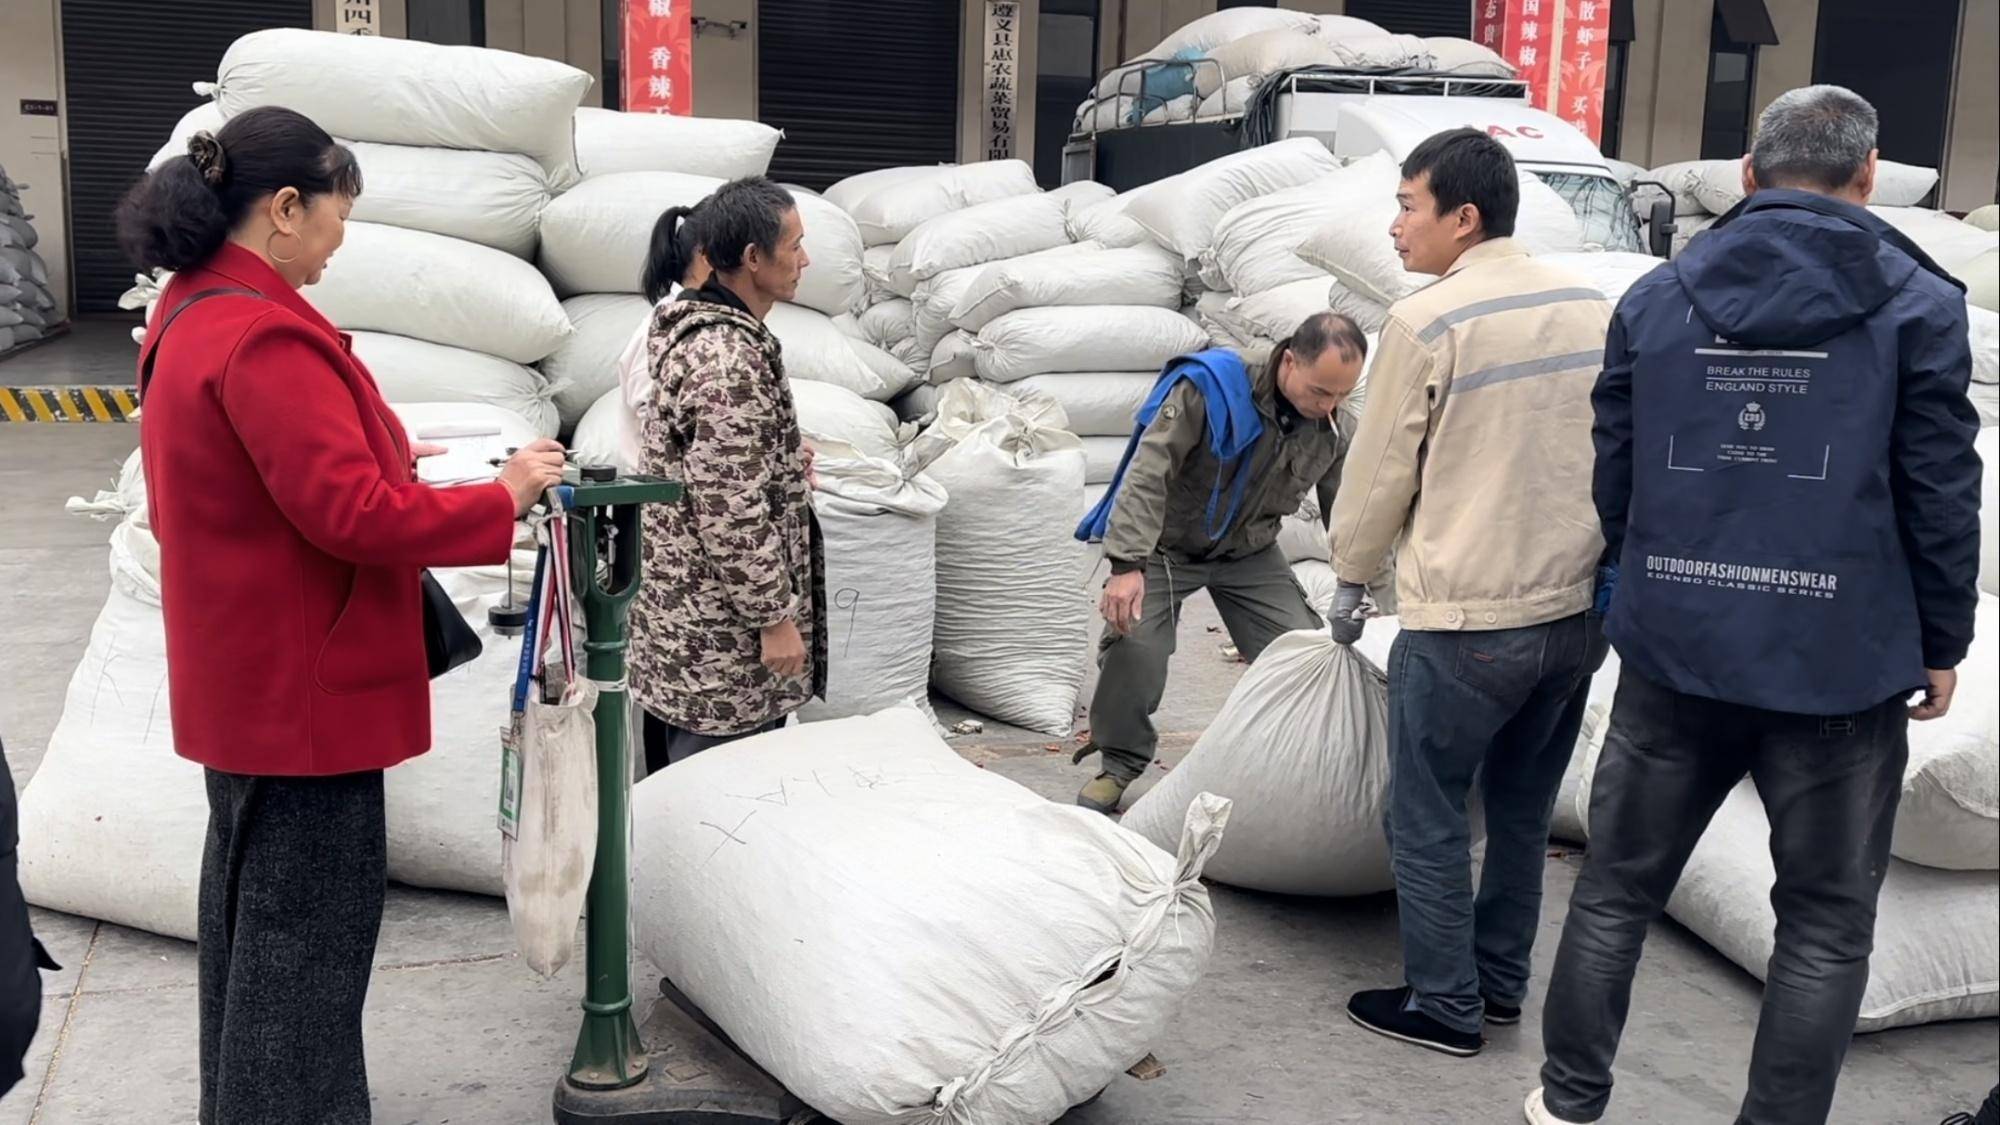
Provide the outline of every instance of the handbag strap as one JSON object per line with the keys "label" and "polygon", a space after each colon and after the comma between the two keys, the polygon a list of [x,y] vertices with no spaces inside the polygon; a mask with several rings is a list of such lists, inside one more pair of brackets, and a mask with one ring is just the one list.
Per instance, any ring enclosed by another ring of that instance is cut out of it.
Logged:
{"label": "handbag strap", "polygon": [[224,296],[245,296],[265,301],[263,294],[251,289],[240,287],[213,287],[193,293],[169,311],[156,328],[149,330],[148,347],[140,369],[138,381],[138,393],[142,403],[151,377],[164,333],[179,317],[195,304],[207,299]]}

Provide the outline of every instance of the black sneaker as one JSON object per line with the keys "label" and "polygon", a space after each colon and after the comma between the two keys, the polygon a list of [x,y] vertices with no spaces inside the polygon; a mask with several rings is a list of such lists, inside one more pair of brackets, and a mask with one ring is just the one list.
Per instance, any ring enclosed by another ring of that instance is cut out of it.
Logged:
{"label": "black sneaker", "polygon": [[1484,1019],[1487,1024],[1499,1026],[1509,1026],[1518,1024],[1523,1016],[1521,1006],[1503,1004],[1488,997],[1482,997],[1484,1008]]}
{"label": "black sneaker", "polygon": [[1365,991],[1355,994],[1348,1003],[1347,1014],[1355,1024],[1380,1035],[1457,1057],[1473,1057],[1484,1047],[1484,1038],[1478,1034],[1462,1032],[1449,1028],[1422,1011],[1409,1009],[1410,987]]}

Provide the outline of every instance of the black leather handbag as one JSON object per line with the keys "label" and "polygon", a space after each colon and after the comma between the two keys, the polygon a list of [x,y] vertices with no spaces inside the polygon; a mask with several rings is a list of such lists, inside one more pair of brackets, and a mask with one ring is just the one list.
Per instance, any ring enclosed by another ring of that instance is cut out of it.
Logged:
{"label": "black leather handbag", "polygon": [[[483,645],[475,631],[470,627],[440,583],[426,569],[421,575],[423,630],[429,676],[434,679],[477,658],[483,652]],[[246,296],[265,300],[261,293],[245,288],[213,288],[195,292],[169,312],[154,332],[163,334],[180,315],[199,301],[216,296]],[[153,361],[157,354],[156,346],[147,356],[140,375],[139,390],[142,400],[152,373]]]}

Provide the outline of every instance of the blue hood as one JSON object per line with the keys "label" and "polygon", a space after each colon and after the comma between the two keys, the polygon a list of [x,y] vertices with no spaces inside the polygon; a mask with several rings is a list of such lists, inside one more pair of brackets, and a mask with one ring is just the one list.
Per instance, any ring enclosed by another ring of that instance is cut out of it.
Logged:
{"label": "blue hood", "polygon": [[1717,336],[1759,348],[1795,348],[1818,344],[1856,327],[1898,294],[1918,269],[1925,269],[1964,289],[1906,236],[1864,208],[1810,192],[1768,188],[1751,195],[1690,244],[1671,267],[1696,312]]}

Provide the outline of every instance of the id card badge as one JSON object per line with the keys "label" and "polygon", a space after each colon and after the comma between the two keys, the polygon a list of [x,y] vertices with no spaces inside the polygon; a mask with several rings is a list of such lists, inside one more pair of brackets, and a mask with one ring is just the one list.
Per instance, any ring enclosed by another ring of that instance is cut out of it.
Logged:
{"label": "id card badge", "polygon": [[522,797],[523,779],[523,758],[516,733],[512,732],[503,738],[498,816],[498,826],[503,835],[510,840],[517,838]]}

